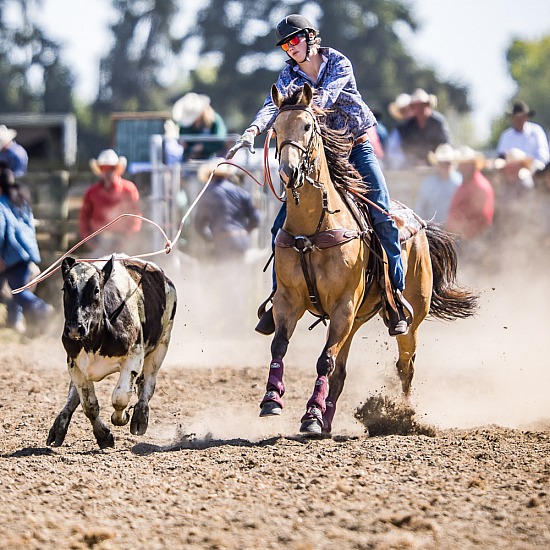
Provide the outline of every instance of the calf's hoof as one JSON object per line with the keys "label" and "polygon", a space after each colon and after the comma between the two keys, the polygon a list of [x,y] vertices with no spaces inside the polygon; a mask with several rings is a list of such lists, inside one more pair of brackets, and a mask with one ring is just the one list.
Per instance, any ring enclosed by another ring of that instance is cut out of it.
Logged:
{"label": "calf's hoof", "polygon": [[122,426],[126,425],[129,421],[130,420],[130,416],[128,412],[126,410],[122,411],[116,411],[116,410],[112,413],[111,420],[112,424],[118,426]]}
{"label": "calf's hoof", "polygon": [[281,415],[282,411],[281,405],[273,401],[267,401],[261,405],[260,417],[277,416]]}
{"label": "calf's hoof", "polygon": [[98,445],[99,445],[100,449],[112,448],[115,446],[114,439],[114,438],[110,431],[106,431],[108,432],[102,437],[96,437]]}
{"label": "calf's hoof", "polygon": [[149,414],[149,410],[147,406],[143,406],[135,405],[134,410],[131,421],[130,430],[131,434],[140,436],[146,433],[148,425]]}

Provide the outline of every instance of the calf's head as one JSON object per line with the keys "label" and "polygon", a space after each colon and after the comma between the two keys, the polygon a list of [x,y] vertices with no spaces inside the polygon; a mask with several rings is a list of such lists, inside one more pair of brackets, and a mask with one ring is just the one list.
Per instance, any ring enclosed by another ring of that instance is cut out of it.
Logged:
{"label": "calf's head", "polygon": [[74,258],[66,257],[62,263],[64,319],[63,342],[67,348],[67,344],[80,348],[86,342],[92,343],[100,333],[105,314],[104,299],[104,293],[105,283],[109,278],[112,272],[115,258],[111,257],[101,269],[92,264],[84,262],[77,262]]}

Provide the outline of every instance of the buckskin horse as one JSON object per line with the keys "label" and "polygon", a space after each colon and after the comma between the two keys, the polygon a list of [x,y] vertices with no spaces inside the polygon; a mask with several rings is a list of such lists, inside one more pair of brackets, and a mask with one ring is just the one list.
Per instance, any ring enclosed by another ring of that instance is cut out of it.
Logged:
{"label": "buckskin horse", "polygon": [[[365,207],[366,186],[349,161],[349,141],[343,133],[329,129],[323,123],[323,110],[313,104],[313,91],[307,84],[285,99],[276,87],[272,87],[272,98],[279,111],[273,125],[276,136],[280,175],[288,196],[286,221],[275,242],[276,291],[273,297],[273,313],[276,327],[271,346],[271,361],[265,395],[261,403],[260,417],[281,414],[283,406],[283,361],[298,320],[308,311],[328,323],[326,343],[317,361],[317,377],[312,395],[307,404],[300,431],[311,436],[330,435],[337,402],[343,388],[346,375],[346,363],[354,335],[360,327],[378,313],[384,316],[388,296],[383,269],[376,269],[374,260],[384,254],[379,247],[376,253],[376,237],[357,214],[357,205]],[[419,326],[427,315],[446,320],[469,317],[476,312],[478,299],[477,293],[456,283],[457,259],[452,236],[434,224],[421,221],[407,208],[421,226],[402,243],[402,255],[406,271],[405,299],[412,305],[414,316],[408,333],[397,337],[398,350],[397,371],[405,398],[410,395],[413,376]]]}

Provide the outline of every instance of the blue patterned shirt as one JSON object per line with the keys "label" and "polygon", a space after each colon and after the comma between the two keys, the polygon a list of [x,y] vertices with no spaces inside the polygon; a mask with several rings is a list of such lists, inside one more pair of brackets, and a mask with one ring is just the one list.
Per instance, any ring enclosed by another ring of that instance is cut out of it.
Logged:
{"label": "blue patterned shirt", "polygon": [[[283,95],[288,95],[297,88],[301,88],[307,82],[317,92],[314,101],[320,108],[329,109],[335,111],[327,114],[326,121],[327,126],[333,129],[347,128],[354,138],[362,136],[368,128],[376,125],[376,120],[373,114],[359,93],[350,60],[340,52],[331,48],[321,47],[320,52],[326,62],[322,64],[316,83],[311,80],[299,67],[295,60],[289,59],[286,66],[279,75],[276,86]],[[260,133],[272,125],[278,113],[278,109],[272,102],[271,94],[269,94],[251,125],[255,126],[259,129]]]}

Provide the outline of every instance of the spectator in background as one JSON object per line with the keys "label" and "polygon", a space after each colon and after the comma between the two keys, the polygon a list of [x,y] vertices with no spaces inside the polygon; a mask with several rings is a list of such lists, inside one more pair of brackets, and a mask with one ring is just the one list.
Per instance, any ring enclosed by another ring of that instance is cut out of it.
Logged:
{"label": "spectator in background", "polygon": [[[127,162],[125,157],[119,157],[114,150],[108,149],[101,152],[97,159],[91,159],[90,164],[92,172],[101,179],[91,185],[85,193],[79,219],[80,234],[83,239],[87,237],[122,214],[132,214],[141,215],[141,210],[139,193],[134,183],[122,178]],[[131,253],[132,243],[132,238],[141,228],[141,218],[124,217],[87,243],[91,249],[102,254],[117,252]]]}
{"label": "spectator in background", "polygon": [[[184,140],[183,145],[185,149],[185,160],[194,159],[208,159],[218,155],[225,154],[227,130],[222,117],[212,108],[209,97],[205,95],[189,92],[175,103],[172,110],[172,118],[180,126],[180,135],[197,135],[197,140]],[[201,136],[208,138],[216,137],[220,140],[200,140]]]}
{"label": "spectator in background", "polygon": [[532,219],[536,220],[535,227],[537,232],[534,237],[535,241],[540,243],[546,251],[550,251],[550,162],[544,168],[534,172],[535,192],[535,205],[531,215],[535,214]]}
{"label": "spectator in background", "polygon": [[494,192],[490,183],[480,171],[485,165],[485,159],[483,155],[466,146],[458,148],[456,158],[463,181],[452,198],[446,225],[447,230],[457,234],[462,240],[470,240],[482,234],[486,229],[492,225],[494,214]]}
{"label": "spectator in background", "polygon": [[6,168],[10,169],[15,177],[19,177],[26,174],[28,165],[28,156],[26,150],[20,145],[15,142],[14,139],[17,134],[15,130],[7,128],[5,125],[0,125],[0,168]]}
{"label": "spectator in background", "polygon": [[520,101],[513,104],[512,110],[506,114],[510,117],[511,127],[504,131],[500,136],[497,148],[497,153],[499,157],[504,158],[507,152],[514,148],[520,149],[534,160],[534,169],[542,169],[550,160],[550,156],[548,139],[544,130],[541,126],[529,121],[536,113],[525,103]]}
{"label": "spectator in background", "polygon": [[[28,195],[17,183],[13,173],[10,169],[2,168],[0,172],[0,287],[6,282],[12,290],[22,287],[28,282],[31,274],[32,264],[39,264],[41,259],[34,226],[34,219]],[[48,321],[54,314],[53,307],[36,296],[29,288],[10,297],[7,306],[7,324],[18,332],[23,333],[32,325],[34,329],[44,329]]]}
{"label": "spectator in background", "polygon": [[434,152],[428,152],[428,162],[436,168],[435,172],[429,175],[421,182],[415,208],[416,213],[425,220],[433,219],[436,223],[445,224],[452,199],[462,180],[462,176],[455,168],[456,154],[454,148],[449,144],[445,143],[438,146]]}
{"label": "spectator in background", "polygon": [[[400,169],[406,165],[406,160],[402,148],[400,134],[397,125],[390,133],[388,137],[388,141],[386,149],[386,164],[389,169]],[[412,116],[412,111],[410,105],[411,95],[406,93],[402,93],[397,96],[395,100],[388,105],[388,110],[392,118],[401,124]]]}
{"label": "spectator in background", "polygon": [[533,159],[522,150],[517,148],[512,148],[505,153],[504,158],[497,158],[494,162],[494,168],[498,171],[499,197],[504,201],[515,200],[521,197],[534,188],[534,184],[532,170],[534,164]]}
{"label": "spectator in background", "polygon": [[184,148],[179,142],[179,126],[172,120],[166,120],[164,124],[163,147],[163,161],[166,166],[172,166],[183,162]]}
{"label": "spectator in background", "polygon": [[411,95],[410,104],[412,116],[396,126],[399,133],[401,148],[406,160],[406,166],[428,165],[428,153],[435,151],[438,145],[450,142],[450,136],[446,121],[443,115],[435,110],[437,103],[436,97],[419,88]]}
{"label": "spectator in background", "polygon": [[226,163],[216,167],[224,158],[218,158],[204,164],[199,168],[198,175],[199,180],[206,183],[212,172],[216,168],[208,189],[197,204],[195,216],[195,227],[198,233],[208,242],[213,243],[213,251],[216,259],[242,259],[250,246],[250,232],[258,227],[260,219],[259,211],[253,204],[249,193],[235,184],[232,179],[236,177],[236,169]]}

